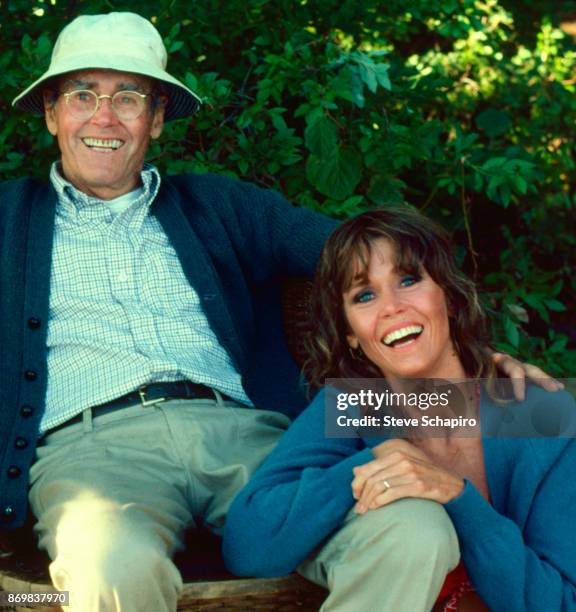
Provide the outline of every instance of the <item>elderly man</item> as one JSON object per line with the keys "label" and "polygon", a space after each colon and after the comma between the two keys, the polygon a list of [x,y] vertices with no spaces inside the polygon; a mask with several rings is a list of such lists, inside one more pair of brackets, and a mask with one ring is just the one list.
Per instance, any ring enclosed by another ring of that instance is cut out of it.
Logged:
{"label": "elderly man", "polygon": [[212,175],[163,178],[144,159],[150,140],[160,136],[164,122],[193,114],[200,102],[196,95],[166,71],[166,49],[153,25],[131,12],[78,17],[59,35],[48,71],[13,102],[22,110],[44,114],[48,129],[57,139],[62,158],[52,166],[49,184],[27,179],[0,185],[0,408],[2,463],[0,495],[0,519],[6,527],[18,527],[26,520],[28,499],[37,521],[38,544],[51,556],[50,574],[56,588],[70,591],[72,610],[174,610],[182,580],[170,557],[182,545],[182,533],[198,517],[219,533],[232,498],[270,451],[292,417],[305,405],[297,367],[290,357],[282,333],[279,300],[279,278],[283,275],[312,275],[323,242],[335,222],[309,211],[293,208],[277,194]]}

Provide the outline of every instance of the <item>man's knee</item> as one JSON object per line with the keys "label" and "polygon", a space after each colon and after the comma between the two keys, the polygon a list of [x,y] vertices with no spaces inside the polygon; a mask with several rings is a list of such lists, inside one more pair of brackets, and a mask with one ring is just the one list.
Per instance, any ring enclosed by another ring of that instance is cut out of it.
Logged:
{"label": "man's knee", "polygon": [[90,573],[105,587],[124,590],[135,585],[140,589],[151,582],[160,580],[175,588],[181,587],[181,578],[165,550],[148,542],[142,542],[130,540],[113,547],[101,548],[92,555],[87,557],[85,572]]}
{"label": "man's knee", "polygon": [[69,590],[76,603],[73,609],[99,609],[93,605],[104,605],[103,609],[125,608],[130,610],[147,609],[153,604],[155,610],[175,609],[177,598],[182,586],[181,576],[171,560],[165,544],[143,515],[133,508],[94,500],[87,499],[83,504],[75,506],[74,511],[65,511],[53,537],[54,558],[50,571],[54,585],[61,590]]}
{"label": "man's knee", "polygon": [[65,558],[59,557],[51,564],[50,573],[55,587],[70,592],[71,610],[86,612],[101,610],[113,611],[117,610],[137,612],[141,610],[172,611],[176,609],[177,600],[182,588],[182,579],[177,569],[167,555],[155,547],[133,545],[130,549],[115,548],[111,550],[100,549],[93,555],[89,554],[83,557],[81,566],[77,561],[74,565]]}

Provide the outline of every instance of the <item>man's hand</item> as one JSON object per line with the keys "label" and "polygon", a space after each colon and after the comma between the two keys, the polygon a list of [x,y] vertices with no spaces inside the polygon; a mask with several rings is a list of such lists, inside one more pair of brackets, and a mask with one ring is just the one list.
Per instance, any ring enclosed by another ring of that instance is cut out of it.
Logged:
{"label": "man's hand", "polygon": [[519,401],[523,401],[525,397],[526,378],[538,385],[549,391],[557,391],[565,387],[563,384],[551,377],[538,367],[533,365],[521,362],[507,354],[495,352],[491,355],[495,365],[500,371],[508,376],[511,380],[515,398]]}
{"label": "man's hand", "polygon": [[425,453],[407,441],[396,439],[384,442],[372,450],[375,459],[361,466],[354,468],[355,477],[352,483],[353,497],[358,500],[354,510],[361,515],[369,510],[378,508],[405,497],[428,499],[444,504],[458,496],[464,488],[464,479],[435,464]]}

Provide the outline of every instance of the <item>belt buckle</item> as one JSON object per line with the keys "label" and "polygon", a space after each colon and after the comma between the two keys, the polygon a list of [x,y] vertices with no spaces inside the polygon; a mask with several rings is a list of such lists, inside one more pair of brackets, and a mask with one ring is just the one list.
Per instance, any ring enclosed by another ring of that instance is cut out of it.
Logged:
{"label": "belt buckle", "polygon": [[146,386],[142,386],[137,390],[140,400],[142,406],[145,407],[151,406],[157,404],[155,403],[160,403],[166,401],[167,397],[162,397],[150,400],[146,399]]}

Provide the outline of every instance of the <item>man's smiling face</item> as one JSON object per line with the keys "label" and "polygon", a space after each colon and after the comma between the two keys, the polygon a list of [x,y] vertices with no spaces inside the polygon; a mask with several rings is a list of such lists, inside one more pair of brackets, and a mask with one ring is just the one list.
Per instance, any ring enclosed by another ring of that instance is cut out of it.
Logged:
{"label": "man's smiling face", "polygon": [[[120,120],[114,111],[110,99],[101,99],[98,111],[90,118],[85,120],[74,118],[68,109],[64,95],[58,95],[55,104],[47,91],[45,95],[45,117],[48,130],[57,138],[62,157],[62,168],[64,176],[77,188],[86,194],[108,200],[130,192],[140,184],[140,173],[151,138],[158,138],[163,128],[164,105],[159,103],[152,113],[150,97],[146,98],[146,107],[140,116],[131,120]],[[99,95],[113,95],[119,91],[130,90],[149,95],[152,88],[151,80],[138,75],[107,70],[84,70],[61,77],[57,93],[61,94],[79,89],[90,90]]]}

